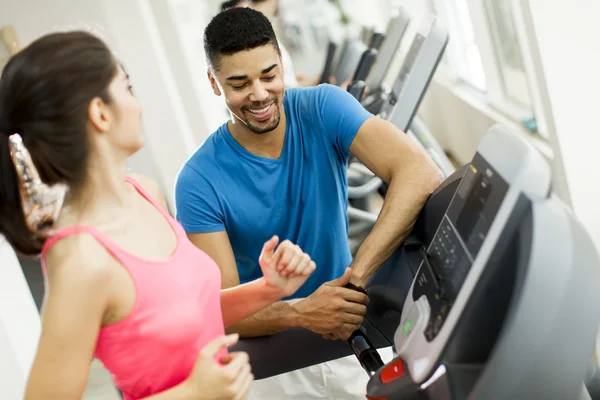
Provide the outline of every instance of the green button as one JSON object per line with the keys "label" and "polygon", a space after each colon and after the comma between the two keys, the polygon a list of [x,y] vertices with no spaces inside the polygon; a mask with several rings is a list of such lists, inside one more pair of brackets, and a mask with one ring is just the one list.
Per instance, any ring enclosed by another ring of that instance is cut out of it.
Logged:
{"label": "green button", "polygon": [[405,323],[403,329],[403,334],[407,335],[409,330],[412,325],[412,319],[408,319]]}

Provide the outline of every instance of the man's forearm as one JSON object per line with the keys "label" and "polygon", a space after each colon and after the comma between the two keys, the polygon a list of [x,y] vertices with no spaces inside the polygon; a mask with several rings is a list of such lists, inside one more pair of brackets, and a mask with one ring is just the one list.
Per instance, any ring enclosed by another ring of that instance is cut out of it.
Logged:
{"label": "man's forearm", "polygon": [[293,327],[301,326],[300,316],[294,304],[297,300],[279,301],[274,303],[253,315],[238,323],[226,328],[227,333],[239,333],[240,337],[252,337],[270,335],[284,331]]}
{"label": "man's forearm", "polygon": [[381,212],[375,225],[360,247],[352,263],[352,274],[351,283],[361,286],[365,286],[376,271],[392,254],[408,236],[419,214],[430,195],[441,182],[442,176],[439,169],[426,165],[425,169],[429,172],[423,173],[399,172],[397,176],[392,177]]}

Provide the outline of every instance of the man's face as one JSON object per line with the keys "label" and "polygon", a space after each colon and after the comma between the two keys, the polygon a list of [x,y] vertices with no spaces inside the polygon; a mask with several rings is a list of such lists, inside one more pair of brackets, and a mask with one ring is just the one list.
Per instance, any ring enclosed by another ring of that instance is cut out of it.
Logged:
{"label": "man's face", "polygon": [[253,132],[259,134],[266,133],[276,129],[279,124],[282,104],[285,89],[280,56],[272,44],[246,51],[241,51],[232,55],[220,57],[220,69],[216,72],[216,76],[209,72],[209,76],[215,95],[224,95],[229,109],[237,119],[243,123]]}

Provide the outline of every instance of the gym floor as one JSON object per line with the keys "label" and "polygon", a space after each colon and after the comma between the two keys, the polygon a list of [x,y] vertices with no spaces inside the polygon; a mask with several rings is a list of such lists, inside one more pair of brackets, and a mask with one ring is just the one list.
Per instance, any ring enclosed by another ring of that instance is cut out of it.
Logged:
{"label": "gym floor", "polygon": [[[99,361],[94,360],[91,365],[89,378],[86,390],[82,399],[85,400],[119,400],[121,399],[113,385],[112,380],[108,372]],[[38,310],[40,309],[43,301],[44,291],[44,284],[39,261],[30,259],[21,258],[20,261],[25,276],[28,283]]]}

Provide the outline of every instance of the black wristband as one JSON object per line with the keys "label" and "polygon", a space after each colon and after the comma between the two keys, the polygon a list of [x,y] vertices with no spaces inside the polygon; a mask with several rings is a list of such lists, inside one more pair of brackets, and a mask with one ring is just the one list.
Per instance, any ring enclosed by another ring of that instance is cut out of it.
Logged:
{"label": "black wristband", "polygon": [[367,290],[364,288],[360,286],[355,285],[349,282],[343,287],[350,289],[363,293],[367,295],[368,295]]}

